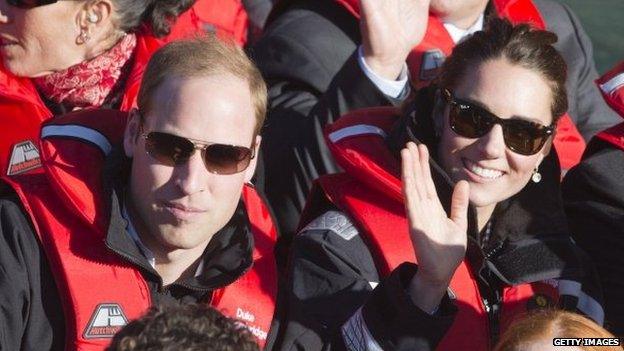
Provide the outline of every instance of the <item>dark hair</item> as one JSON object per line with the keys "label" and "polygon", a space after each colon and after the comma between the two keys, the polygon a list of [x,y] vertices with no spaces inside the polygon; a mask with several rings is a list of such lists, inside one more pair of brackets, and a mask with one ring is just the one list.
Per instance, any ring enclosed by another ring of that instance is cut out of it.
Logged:
{"label": "dark hair", "polygon": [[133,321],[128,324],[115,335],[107,351],[146,351],[150,350],[179,351],[260,351],[252,335],[246,328],[235,321],[224,316],[214,309],[202,304],[172,304],[170,305],[151,308],[148,313],[141,318]]}
{"label": "dark hair", "polygon": [[117,27],[124,32],[132,32],[137,30],[143,23],[148,24],[155,36],[160,37],[165,36],[170,33],[172,23],[174,23],[178,16],[193,6],[196,0],[112,0],[116,5]]}
{"label": "dark hair", "polygon": [[565,61],[552,45],[557,41],[557,35],[547,31],[535,29],[528,24],[519,24],[514,26],[509,20],[493,17],[488,19],[485,29],[476,33],[456,46],[450,56],[444,63],[437,81],[438,86],[452,90],[464,76],[467,70],[489,60],[504,58],[511,63],[540,73],[550,84],[552,95],[552,103],[551,110],[554,124],[567,111],[568,103],[565,85],[567,73]]}

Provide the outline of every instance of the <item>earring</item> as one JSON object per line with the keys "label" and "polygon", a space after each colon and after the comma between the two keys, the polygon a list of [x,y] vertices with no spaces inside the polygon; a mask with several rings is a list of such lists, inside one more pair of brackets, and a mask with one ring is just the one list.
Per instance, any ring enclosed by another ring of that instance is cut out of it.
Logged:
{"label": "earring", "polygon": [[98,22],[99,22],[99,16],[97,14],[93,13],[89,13],[87,17],[87,21],[94,24]]}
{"label": "earring", "polygon": [[538,170],[538,166],[536,166],[531,177],[531,179],[534,183],[538,183],[541,181],[542,177]]}
{"label": "earring", "polygon": [[88,42],[91,39],[87,30],[83,28],[80,33],[76,41],[79,44],[84,44]]}

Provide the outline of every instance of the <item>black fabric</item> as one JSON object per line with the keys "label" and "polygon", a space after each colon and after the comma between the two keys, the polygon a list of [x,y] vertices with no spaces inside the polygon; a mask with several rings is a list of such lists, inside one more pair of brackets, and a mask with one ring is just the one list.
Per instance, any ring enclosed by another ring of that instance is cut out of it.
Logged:
{"label": "black fabric", "polygon": [[606,324],[609,329],[618,336],[624,336],[624,151],[599,139],[595,139],[589,144],[583,162],[568,172],[563,183],[563,192],[566,211],[574,239],[581,248],[587,252],[595,264],[603,287],[605,302]]}
{"label": "black fabric", "polygon": [[[14,193],[5,190],[0,200],[0,307],[0,350],[64,350],[64,322],[59,293],[55,286],[49,266],[32,226]],[[204,252],[204,270],[199,276],[182,279],[163,288],[161,277],[150,265],[126,231],[126,222],[121,213],[123,190],[128,162],[118,148],[107,160],[104,177],[105,194],[109,194],[110,223],[105,244],[111,251],[111,255],[119,255],[121,259],[135,266],[141,273],[150,288],[152,300],[155,304],[165,304],[176,300],[184,303],[209,302],[211,291],[229,284],[237,279],[252,266],[253,236],[244,206],[240,203],[232,218],[225,227],[216,233]]]}
{"label": "black fabric", "polygon": [[288,9],[267,27],[265,34],[250,51],[269,85],[269,109],[263,133],[262,153],[264,173],[258,174],[258,186],[263,189],[276,215],[281,233],[286,236],[293,235],[313,180],[320,175],[340,171],[324,142],[323,131],[324,126],[336,120],[343,114],[354,109],[375,106],[399,104],[400,100],[393,99],[380,92],[364,74],[357,63],[356,44],[360,42],[358,21],[343,8],[332,0],[296,0],[277,4],[279,12],[283,7]]}
{"label": "black fabric", "polygon": [[[285,302],[287,313],[282,323],[278,339],[279,350],[348,350],[340,328],[363,306],[363,316],[375,340],[386,350],[432,350],[452,323],[456,310],[450,299],[444,298],[439,313],[433,316],[418,309],[405,292],[417,267],[409,264],[403,265],[373,290],[370,283],[381,282],[373,258],[361,236],[357,235],[348,240],[331,230],[307,230],[294,237],[289,271],[291,279],[289,283]],[[339,220],[349,220],[343,214],[336,212]]]}

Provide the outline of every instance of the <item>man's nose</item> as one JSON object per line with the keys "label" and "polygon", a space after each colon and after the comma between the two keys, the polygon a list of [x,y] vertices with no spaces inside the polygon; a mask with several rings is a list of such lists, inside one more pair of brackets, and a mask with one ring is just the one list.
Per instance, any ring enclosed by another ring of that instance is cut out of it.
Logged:
{"label": "man's nose", "polygon": [[206,184],[207,178],[211,176],[207,170],[202,159],[200,152],[195,152],[189,159],[187,162],[176,166],[173,175],[175,178],[175,183],[176,185],[184,195],[189,195],[206,190]]}

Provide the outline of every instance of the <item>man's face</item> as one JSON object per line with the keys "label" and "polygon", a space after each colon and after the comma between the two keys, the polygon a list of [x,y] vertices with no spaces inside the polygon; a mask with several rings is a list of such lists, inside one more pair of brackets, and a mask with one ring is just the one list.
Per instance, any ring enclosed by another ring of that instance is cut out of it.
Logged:
{"label": "man's face", "polygon": [[138,116],[133,116],[126,130],[124,145],[127,156],[133,157],[130,184],[130,204],[144,236],[148,236],[147,242],[163,253],[180,249],[187,250],[205,246],[216,232],[223,228],[231,218],[239,201],[243,184],[251,179],[255,166],[255,157],[246,170],[239,173],[225,175],[212,173],[207,170],[200,151],[196,150],[187,162],[171,166],[162,163],[146,153],[144,133],[163,132],[208,143],[217,143],[258,148],[260,139],[254,140],[255,116],[248,84],[244,81],[231,75],[220,75],[208,77],[186,78],[170,78],[164,81],[151,97],[151,109],[144,112],[144,123],[141,129]]}

